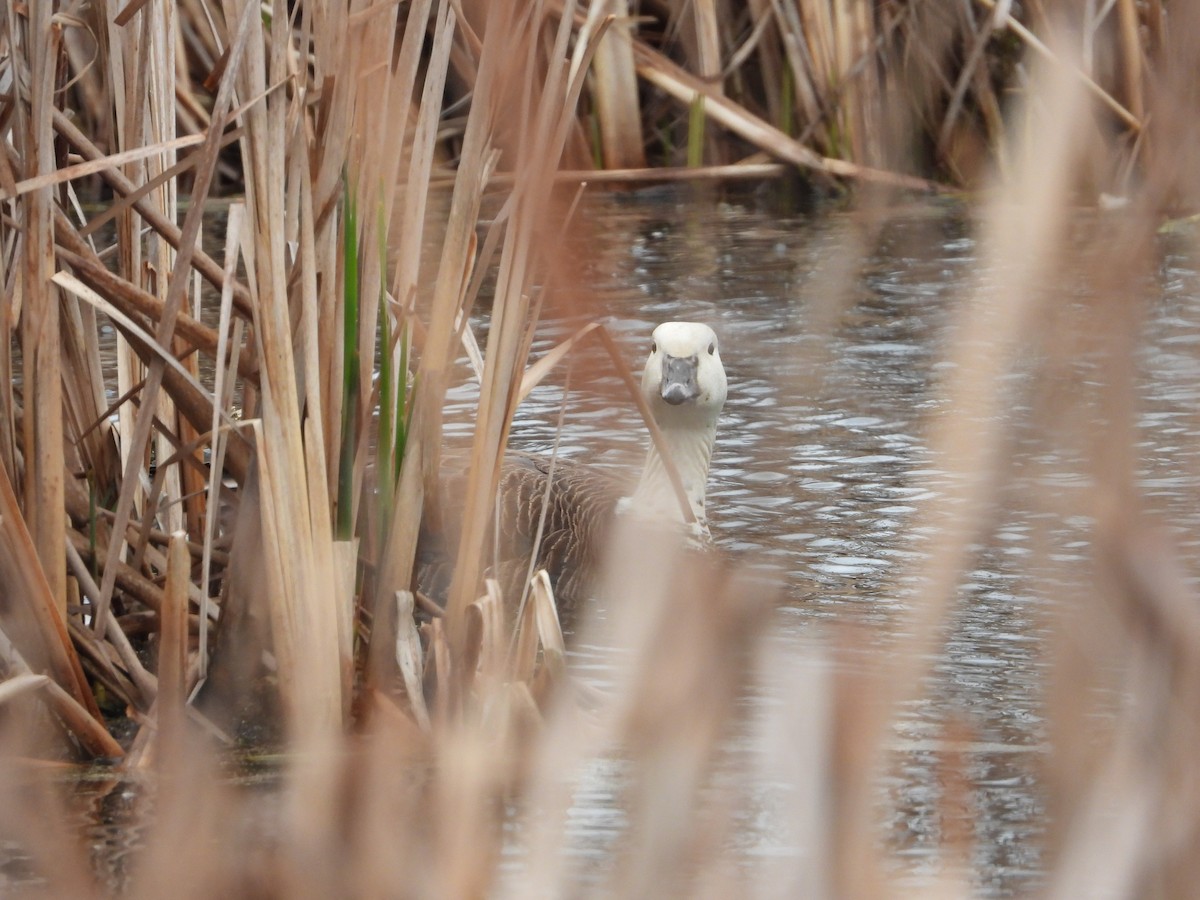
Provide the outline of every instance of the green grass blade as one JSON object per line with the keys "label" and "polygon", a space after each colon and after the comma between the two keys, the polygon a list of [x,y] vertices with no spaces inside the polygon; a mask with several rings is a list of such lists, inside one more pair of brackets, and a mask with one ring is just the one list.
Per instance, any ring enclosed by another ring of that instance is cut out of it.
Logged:
{"label": "green grass blade", "polygon": [[343,396],[338,487],[337,536],[340,541],[352,538],[354,529],[353,510],[354,470],[356,451],[358,396],[360,380],[360,364],[358,346],[359,293],[358,274],[358,244],[356,204],[348,181],[344,176],[343,183],[344,229],[343,234],[344,307],[343,316]]}

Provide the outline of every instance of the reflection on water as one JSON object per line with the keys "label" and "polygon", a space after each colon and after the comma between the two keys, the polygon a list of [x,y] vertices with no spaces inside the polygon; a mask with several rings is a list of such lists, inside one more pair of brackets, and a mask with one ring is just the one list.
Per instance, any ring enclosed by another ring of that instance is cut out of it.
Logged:
{"label": "reflection on water", "polygon": [[[781,573],[787,601],[772,620],[770,654],[808,658],[828,640],[831,623],[854,622],[870,636],[863,653],[887,652],[906,599],[902,569],[922,547],[910,532],[918,505],[940,491],[924,440],[926,423],[938,414],[939,343],[953,308],[969,294],[976,250],[969,225],[955,212],[930,205],[895,214],[880,228],[846,213],[810,218],[780,216],[766,198],[771,187],[720,203],[682,189],[591,196],[580,213],[593,227],[573,253],[594,291],[595,315],[606,315],[636,361],[654,324],[669,319],[705,320],[717,329],[731,388],[714,459],[710,503],[715,539],[732,551],[764,559]],[[924,700],[909,705],[895,732],[897,763],[884,783],[895,814],[884,835],[916,874],[934,869],[945,811],[939,774],[948,727],[964,738],[970,807],[960,811],[974,842],[975,887],[987,896],[1020,893],[1036,883],[1045,812],[1036,777],[1043,742],[1041,620],[1054,588],[1031,583],[1029,558],[1044,552],[1065,571],[1090,559],[1087,516],[1057,516],[1035,500],[1044,489],[1086,491],[1086,475],[1028,434],[1035,465],[1017,473],[986,542],[976,548]],[[1200,407],[1200,318],[1194,262],[1182,248],[1164,246],[1163,299],[1151,324],[1140,452],[1145,491],[1173,520],[1193,524],[1200,473],[1197,454]],[[643,450],[642,428],[597,349],[584,351],[573,369],[560,452],[615,466],[638,466]],[[744,790],[739,850],[769,878],[771,860],[819,853],[819,833],[797,813],[807,771],[799,749],[796,758],[770,770],[796,773],[796,783],[753,784]],[[567,825],[580,858],[602,858],[622,832],[619,761],[601,760],[580,786]],[[820,695],[818,671],[805,671],[785,683],[766,681],[746,701],[746,723],[729,752],[752,756],[782,743],[762,736],[788,726],[777,713],[805,709],[804,684]],[[519,449],[546,450],[552,446],[563,392],[561,379],[537,389],[517,415],[511,444]],[[585,644],[573,649],[573,669],[598,688],[612,681],[614,652]],[[571,332],[569,321],[546,320],[535,356]],[[467,439],[470,423],[452,409],[446,429],[451,442]],[[468,381],[450,392],[460,414],[476,391]],[[1021,411],[1012,411],[1018,441],[1024,439]]]}

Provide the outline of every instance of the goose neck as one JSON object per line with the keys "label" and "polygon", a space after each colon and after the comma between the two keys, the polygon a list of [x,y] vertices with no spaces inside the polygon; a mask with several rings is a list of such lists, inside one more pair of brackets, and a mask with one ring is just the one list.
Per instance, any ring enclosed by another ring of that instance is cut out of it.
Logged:
{"label": "goose neck", "polygon": [[[707,533],[705,500],[707,479],[715,435],[715,423],[702,428],[688,427],[661,427],[665,446],[679,474],[693,514],[701,531]],[[657,447],[652,442],[640,480],[628,504],[639,517],[659,518],[682,523],[684,519],[667,471]]]}

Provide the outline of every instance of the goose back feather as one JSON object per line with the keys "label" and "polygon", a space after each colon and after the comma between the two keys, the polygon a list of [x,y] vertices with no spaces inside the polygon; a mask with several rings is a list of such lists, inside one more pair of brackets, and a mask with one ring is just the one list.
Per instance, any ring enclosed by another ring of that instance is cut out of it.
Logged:
{"label": "goose back feather", "polygon": [[[519,452],[508,452],[504,458],[497,493],[497,533],[488,544],[488,576],[497,580],[505,597],[519,597],[529,574],[529,560],[537,549],[536,568],[546,568],[561,610],[591,592],[618,503],[630,485],[608,472],[562,458],[556,460]],[[428,521],[423,527],[418,550],[418,582],[421,590],[439,601],[448,592],[461,520],[455,513],[464,507],[465,472],[455,471],[439,480],[440,527],[433,528]],[[536,540],[544,503],[548,503],[540,542]]]}

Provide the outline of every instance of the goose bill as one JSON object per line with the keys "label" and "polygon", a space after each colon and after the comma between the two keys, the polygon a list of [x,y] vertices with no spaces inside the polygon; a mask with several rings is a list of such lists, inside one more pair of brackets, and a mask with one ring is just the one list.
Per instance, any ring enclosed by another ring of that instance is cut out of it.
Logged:
{"label": "goose bill", "polygon": [[660,395],[664,401],[671,405],[678,405],[696,398],[700,393],[697,381],[698,358],[694,356],[688,357],[673,357],[668,355],[663,358]]}

